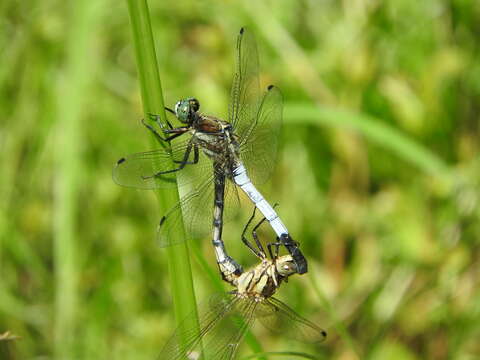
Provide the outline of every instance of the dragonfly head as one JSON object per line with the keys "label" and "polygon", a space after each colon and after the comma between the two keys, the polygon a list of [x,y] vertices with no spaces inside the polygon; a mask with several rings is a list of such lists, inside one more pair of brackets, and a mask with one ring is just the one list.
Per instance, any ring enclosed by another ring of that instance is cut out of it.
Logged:
{"label": "dragonfly head", "polygon": [[183,99],[177,102],[174,109],[176,117],[183,123],[189,124],[193,121],[194,117],[192,115],[198,111],[200,107],[199,101],[194,98],[186,98],[188,99]]}
{"label": "dragonfly head", "polygon": [[285,279],[294,274],[298,272],[296,264],[294,260],[291,255],[286,255],[278,257],[275,261],[275,264],[276,270],[280,276],[284,277]]}

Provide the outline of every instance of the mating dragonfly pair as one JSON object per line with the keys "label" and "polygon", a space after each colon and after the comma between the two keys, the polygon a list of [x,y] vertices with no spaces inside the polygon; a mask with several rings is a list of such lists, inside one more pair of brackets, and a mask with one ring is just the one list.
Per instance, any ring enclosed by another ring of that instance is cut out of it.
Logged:
{"label": "mating dragonfly pair", "polygon": [[[174,109],[165,108],[184,125],[175,127],[167,120],[165,125],[158,116],[150,115],[160,127],[162,132],[157,132],[151,125],[143,122],[159,141],[169,145],[158,150],[134,154],[120,159],[114,167],[113,180],[120,185],[144,189],[174,186],[189,187],[178,203],[163,216],[158,226],[157,237],[161,246],[171,246],[178,238],[171,235],[184,223],[188,238],[194,238],[213,228],[213,244],[219,269],[223,279],[235,287],[235,291],[211,301],[205,310],[200,311],[200,332],[193,335],[189,341],[185,341],[185,333],[195,333],[190,330],[179,328],[162,353],[169,359],[184,359],[193,352],[203,336],[215,333],[214,328],[219,328],[219,322],[230,322],[236,317],[243,318],[243,325],[234,329],[233,336],[215,340],[214,359],[233,359],[237,347],[243,335],[254,319],[284,318],[289,320],[291,329],[303,329],[310,334],[309,338],[324,340],[326,333],[308,320],[302,318],[284,304],[272,297],[281,282],[294,273],[302,274],[307,272],[307,261],[275,210],[265,199],[253,184],[262,184],[271,174],[276,157],[278,137],[281,126],[283,102],[281,93],[275,86],[269,86],[263,95],[260,90],[258,75],[259,68],[256,42],[252,34],[242,27],[238,38],[236,52],[236,66],[227,121],[201,113],[199,101],[191,97],[177,102]],[[240,193],[239,188],[262,214],[264,219],[252,231],[255,246],[244,236],[254,216],[249,220],[242,236],[242,241],[261,261],[253,269],[244,272],[241,266],[228,254],[222,238],[223,224],[238,208]],[[255,231],[263,221],[268,222],[277,235],[276,241],[268,245],[269,258]],[[278,256],[279,246],[284,246],[290,255]],[[183,339],[182,345],[176,340],[178,336]]]}

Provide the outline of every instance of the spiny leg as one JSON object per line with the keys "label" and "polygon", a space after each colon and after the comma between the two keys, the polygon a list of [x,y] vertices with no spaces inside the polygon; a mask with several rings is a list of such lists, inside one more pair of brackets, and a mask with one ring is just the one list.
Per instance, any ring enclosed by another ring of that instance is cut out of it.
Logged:
{"label": "spiny leg", "polygon": [[152,126],[148,124],[142,118],[142,123],[149,131],[153,133],[157,140],[161,142],[169,142],[174,139],[182,135],[188,131],[188,127],[183,127],[168,129],[162,129],[165,135],[166,134],[174,134],[165,138],[157,132],[157,130],[152,127]]}
{"label": "spiny leg", "polygon": [[183,165],[192,164],[197,164],[199,159],[199,151],[198,146],[194,145],[193,147],[194,153],[194,157],[193,161],[174,160],[173,161],[174,163],[185,164]]}
{"label": "spiny leg", "polygon": [[[164,107],[166,111],[167,111],[176,116],[176,115],[175,111],[167,107]],[[168,121],[168,120],[167,118],[167,123],[170,124]]]}
{"label": "spiny leg", "polygon": [[[261,247],[261,243],[259,249],[262,251],[259,251],[253,247],[253,246],[248,240],[245,235],[247,231],[248,228],[253,220],[255,216],[256,211],[256,207],[254,207],[253,214],[252,214],[243,230],[241,237],[242,242],[258,257],[261,258],[265,258],[265,254],[262,248]],[[253,236],[258,246],[259,244],[256,233],[254,234],[252,231],[252,236]]]}
{"label": "spiny leg", "polygon": [[252,236],[258,248],[262,254],[262,258],[265,258],[266,256],[265,250],[258,237],[257,232],[258,228],[266,221],[266,218],[264,216],[252,230]]}
{"label": "spiny leg", "polygon": [[[154,121],[160,126],[163,131],[165,128],[161,120],[161,119],[160,115],[151,113],[148,113],[149,118]],[[167,117],[166,120],[165,118],[167,124],[170,129],[173,129],[173,127],[169,121]],[[169,111],[171,113],[176,116],[175,112],[172,110],[166,107],[165,106],[165,110]]]}
{"label": "spiny leg", "polygon": [[[258,238],[256,231],[263,223],[266,219],[265,216],[254,228],[252,231],[252,236],[254,239],[258,247],[261,251],[263,254],[264,259],[266,256],[266,254],[262,244],[261,243]],[[267,245],[270,256],[273,259],[271,250],[269,246],[271,244],[269,244]],[[280,204],[276,203],[273,206],[274,209]],[[278,256],[278,252],[277,250],[277,254]],[[278,242],[278,237],[277,240]]]}
{"label": "spiny leg", "polygon": [[[178,168],[162,171],[150,176],[145,176],[141,178],[145,179],[162,176],[162,175],[175,172],[180,170],[184,168],[187,163],[188,165],[188,158],[190,154],[192,147],[197,147],[191,142],[189,142],[189,143],[186,150],[184,154],[184,157],[182,161],[178,162],[180,164]],[[196,159],[198,163],[198,155]]]}
{"label": "spiny leg", "polygon": [[[273,260],[277,259],[279,254],[279,249],[282,244],[283,246],[283,243],[279,242],[277,237],[277,242],[269,243],[268,242],[267,246],[271,259]],[[273,253],[272,249],[272,245],[273,246],[275,247],[275,251]]]}

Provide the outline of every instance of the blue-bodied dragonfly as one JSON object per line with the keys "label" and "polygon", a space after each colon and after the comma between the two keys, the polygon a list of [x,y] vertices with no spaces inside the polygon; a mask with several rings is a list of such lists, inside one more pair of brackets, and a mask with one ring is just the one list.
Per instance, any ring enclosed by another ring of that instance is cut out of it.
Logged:
{"label": "blue-bodied dragonfly", "polygon": [[264,218],[252,228],[251,235],[254,242],[248,240],[246,235],[255,215],[255,208],[253,214],[247,223],[242,234],[242,240],[259,259],[260,263],[249,270],[239,274],[233,274],[224,268],[220,267],[224,280],[236,288],[232,292],[215,294],[198,308],[200,330],[190,327],[191,321],[185,320],[177,329],[172,337],[168,340],[161,353],[161,360],[185,360],[205,358],[218,360],[233,359],[245,333],[257,320],[270,330],[283,336],[304,342],[316,344],[325,340],[327,336],[326,331],[310,321],[302,317],[284,303],[273,296],[283,281],[288,283],[288,278],[292,275],[298,273],[296,265],[291,255],[279,256],[279,248],[282,244],[277,237],[274,243],[263,244],[257,235],[257,230],[266,219]]}
{"label": "blue-bodied dragonfly", "polygon": [[[238,272],[242,269],[226,253],[222,240],[223,221],[239,208],[239,187],[263,214],[283,244],[292,256],[300,274],[307,272],[307,262],[279,216],[253,184],[249,176],[258,185],[267,180],[271,173],[276,159],[278,138],[282,121],[283,99],[278,87],[270,85],[265,92],[261,93],[258,79],[259,65],[256,42],[251,32],[242,27],[238,37],[236,51],[236,68],[232,89],[227,121],[201,113],[199,101],[194,98],[183,99],[176,103],[174,110],[167,108],[184,125],[174,128],[168,120],[164,123],[156,116],[152,116],[162,129],[162,135],[149,124],[143,123],[161,142],[169,142],[172,147],[135,154],[119,159],[113,170],[113,180],[121,185],[144,189],[172,186],[175,175],[180,186],[190,186],[191,190],[181,197],[180,201],[161,218],[158,231],[158,238],[161,246],[172,245],[171,232],[176,231],[183,220],[191,236],[212,227],[213,218],[213,242],[217,255]],[[174,167],[165,159],[173,157]],[[206,205],[214,203],[213,208]]]}

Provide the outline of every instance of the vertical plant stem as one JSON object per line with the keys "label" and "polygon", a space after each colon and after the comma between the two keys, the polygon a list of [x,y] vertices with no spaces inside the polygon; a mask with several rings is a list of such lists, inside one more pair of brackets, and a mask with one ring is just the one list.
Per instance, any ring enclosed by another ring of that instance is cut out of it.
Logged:
{"label": "vertical plant stem", "polygon": [[[148,122],[148,114],[159,114],[162,122],[166,123],[166,117],[160,79],[157,62],[147,2],[143,0],[127,0],[130,16],[137,61],[145,118]],[[187,320],[192,323],[186,325],[192,328],[198,327],[198,319],[196,312],[196,307],[188,247],[186,241],[181,244],[167,248],[167,253],[169,264],[169,274],[177,325],[190,314],[196,314]],[[169,190],[157,190],[157,196],[161,210],[166,211],[176,203],[179,198],[178,191]],[[177,238],[172,241],[185,239],[183,226],[171,235]]]}
{"label": "vertical plant stem", "polygon": [[94,1],[85,0],[80,2],[71,2],[69,9],[69,22],[67,40],[66,65],[63,80],[60,84],[58,103],[56,143],[56,172],[54,194],[54,250],[55,272],[55,311],[54,318],[55,358],[60,359],[71,359],[76,358],[73,348],[77,323],[78,297],[78,253],[76,233],[77,226],[79,178],[81,174],[82,163],[80,155],[81,133],[81,110],[85,99],[86,87],[91,70],[85,55],[89,53],[89,48],[94,17]]}

